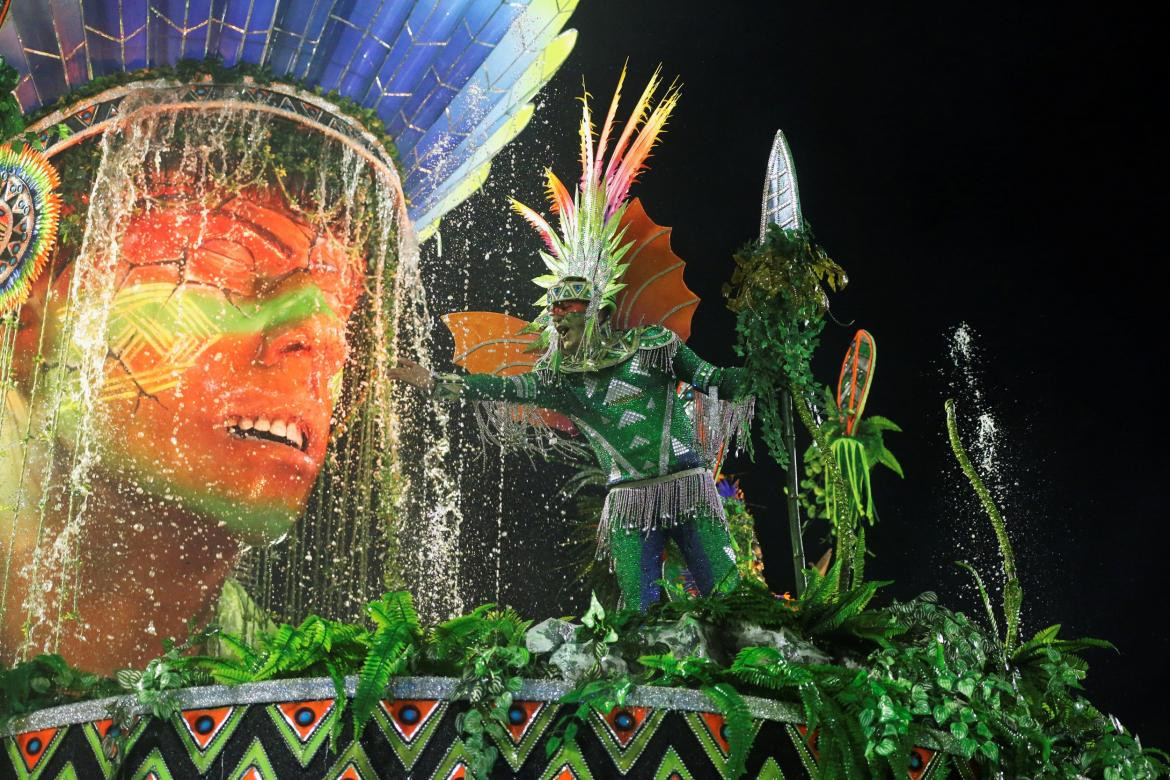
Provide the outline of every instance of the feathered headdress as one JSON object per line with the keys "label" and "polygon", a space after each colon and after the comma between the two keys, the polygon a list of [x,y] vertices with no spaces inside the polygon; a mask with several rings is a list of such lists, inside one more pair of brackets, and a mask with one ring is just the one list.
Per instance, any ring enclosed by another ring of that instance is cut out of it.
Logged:
{"label": "feathered headdress", "polygon": [[536,344],[556,352],[556,332],[551,326],[548,307],[561,300],[588,300],[584,345],[589,350],[600,330],[600,313],[614,307],[615,297],[624,286],[621,279],[628,265],[621,262],[635,242],[625,240],[625,230],[621,225],[631,187],[646,166],[646,162],[681,94],[677,85],[671,84],[657,104],[652,106],[661,84],[660,68],[656,70],[640,96],[606,160],[625,75],[624,67],[599,136],[595,136],[587,91],[582,98],[582,117],[580,128],[582,175],[572,195],[551,169],[546,169],[547,189],[552,211],[558,217],[559,232],[534,210],[514,200],[511,206],[539,231],[549,250],[539,252],[550,273],[532,280],[547,291],[536,303],[545,310],[531,327],[544,332]]}

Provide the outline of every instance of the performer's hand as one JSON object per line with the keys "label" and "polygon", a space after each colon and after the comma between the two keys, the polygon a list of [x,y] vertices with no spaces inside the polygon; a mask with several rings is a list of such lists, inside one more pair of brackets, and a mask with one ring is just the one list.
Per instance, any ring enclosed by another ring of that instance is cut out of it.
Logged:
{"label": "performer's hand", "polygon": [[408,358],[399,356],[396,367],[390,368],[387,373],[388,377],[393,380],[406,382],[428,393],[434,391],[435,381],[430,372],[418,363]]}

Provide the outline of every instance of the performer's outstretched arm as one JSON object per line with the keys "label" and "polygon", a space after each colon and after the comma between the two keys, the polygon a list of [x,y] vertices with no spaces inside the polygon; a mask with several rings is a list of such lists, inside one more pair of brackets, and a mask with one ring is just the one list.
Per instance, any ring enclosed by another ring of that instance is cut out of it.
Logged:
{"label": "performer's outstretched arm", "polygon": [[557,407],[558,394],[553,386],[535,373],[526,373],[503,377],[485,374],[441,375],[439,379],[440,386],[447,382],[447,387],[438,391],[447,394],[455,392],[455,397],[471,400],[500,401],[529,404],[550,408]]}
{"label": "performer's outstretched arm", "polygon": [[672,367],[675,375],[679,380],[689,383],[700,391],[707,392],[713,387],[717,387],[720,398],[730,401],[737,401],[746,396],[748,387],[746,370],[741,367],[718,367],[702,359],[686,345],[680,344],[673,358]]}
{"label": "performer's outstretched arm", "polygon": [[502,377],[485,374],[456,374],[448,373],[433,375],[415,361],[400,356],[397,365],[388,372],[390,378],[407,382],[444,400],[499,401],[530,404],[551,408],[556,406],[558,394],[553,386],[535,373],[531,373]]}

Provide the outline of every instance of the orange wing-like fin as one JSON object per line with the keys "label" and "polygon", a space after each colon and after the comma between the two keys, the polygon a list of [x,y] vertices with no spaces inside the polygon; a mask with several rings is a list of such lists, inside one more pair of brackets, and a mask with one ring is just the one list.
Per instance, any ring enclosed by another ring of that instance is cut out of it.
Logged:
{"label": "orange wing-like fin", "polygon": [[443,321],[451,332],[455,341],[455,350],[452,361],[472,373],[484,373],[500,376],[508,376],[531,371],[538,357],[526,352],[538,335],[531,333],[521,333],[528,323],[520,318],[496,312],[456,312],[441,316]]}
{"label": "orange wing-like fin", "polygon": [[613,325],[620,329],[651,325],[663,325],[676,333],[683,342],[688,340],[691,329],[691,320],[700,300],[686,285],[683,278],[684,261],[674,254],[670,246],[670,235],[672,228],[658,225],[649,218],[637,197],[629,202],[621,223],[626,228],[625,239],[635,244],[622,260],[630,265],[621,279],[626,287],[617,294]]}
{"label": "orange wing-like fin", "polygon": [[[521,318],[495,312],[456,312],[441,316],[454,338],[455,349],[452,361],[472,373],[508,376],[525,373],[532,370],[539,356],[527,351],[536,339],[538,334],[521,332],[529,324]],[[575,435],[577,430],[569,418],[553,410],[537,409],[546,426]]]}

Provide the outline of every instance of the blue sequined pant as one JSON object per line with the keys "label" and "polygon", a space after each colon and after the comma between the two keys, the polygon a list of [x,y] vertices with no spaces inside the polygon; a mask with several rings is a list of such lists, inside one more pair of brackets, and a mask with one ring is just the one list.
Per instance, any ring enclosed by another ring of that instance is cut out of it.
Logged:
{"label": "blue sequined pant", "polygon": [[661,599],[661,580],[663,576],[663,553],[668,539],[674,539],[701,594],[708,595],[715,589],[730,590],[738,583],[738,577],[730,535],[722,522],[705,509],[671,528],[659,528],[646,532],[639,529],[623,529],[616,522],[610,531],[610,546],[615,572],[621,592],[623,607],[635,606],[642,612]]}

